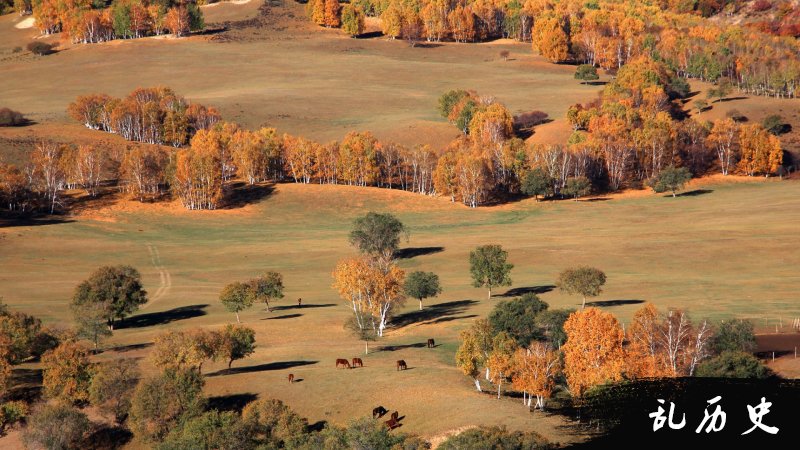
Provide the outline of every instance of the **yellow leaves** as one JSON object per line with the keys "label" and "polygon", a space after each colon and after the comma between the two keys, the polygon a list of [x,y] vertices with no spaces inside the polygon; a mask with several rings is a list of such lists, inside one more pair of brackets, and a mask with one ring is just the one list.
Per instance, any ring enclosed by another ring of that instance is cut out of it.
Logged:
{"label": "yellow leaves", "polygon": [[581,398],[588,388],[612,381],[621,381],[624,367],[624,355],[623,346],[624,334],[616,318],[611,314],[590,307],[570,315],[564,325],[564,329],[568,337],[562,349],[564,353],[565,369],[568,385],[574,396]]}
{"label": "yellow leaves", "polygon": [[564,20],[554,16],[543,16],[536,19],[532,33],[534,49],[538,50],[541,55],[553,62],[558,62],[565,61],[569,55],[569,37],[565,31]]}
{"label": "yellow leaves", "polygon": [[548,344],[541,342],[532,342],[529,348],[518,348],[513,357],[513,366],[512,385],[516,390],[523,391],[535,396],[549,397],[555,386],[555,377],[561,370],[561,362],[557,352],[552,349]]}
{"label": "yellow leaves", "polygon": [[739,132],[740,154],[740,160],[737,166],[740,172],[752,176],[756,174],[761,174],[768,175],[775,172],[782,163],[783,153],[779,139],[770,133],[759,124],[741,126]]}
{"label": "yellow leaves", "polygon": [[392,263],[382,264],[367,257],[356,257],[341,260],[337,265],[333,273],[334,282],[332,287],[337,290],[340,296],[353,310],[360,325],[362,319],[371,317],[376,325],[376,330],[380,336],[392,310],[402,305],[405,299],[403,291],[404,271]]}

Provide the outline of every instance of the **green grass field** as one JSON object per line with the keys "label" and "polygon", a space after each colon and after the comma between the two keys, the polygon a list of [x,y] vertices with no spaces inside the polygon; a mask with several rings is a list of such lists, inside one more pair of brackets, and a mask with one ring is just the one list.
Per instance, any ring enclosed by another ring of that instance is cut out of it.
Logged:
{"label": "green grass field", "polygon": [[[514,429],[534,429],[562,443],[576,438],[560,417],[529,413],[513,399],[498,400],[476,393],[452,363],[459,331],[475,317],[485,316],[500,297],[487,301],[485,291],[470,287],[467,253],[478,244],[499,243],[509,250],[514,288],[549,287],[560,270],[573,264],[590,264],[605,270],[609,280],[599,302],[625,322],[644,299],[662,307],[688,308],[693,317],[777,319],[800,316],[795,297],[799,257],[789,249],[800,215],[797,205],[799,182],[767,182],[703,184],[692,188],[698,194],[671,199],[657,195],[626,195],[592,201],[535,203],[532,199],[500,207],[471,210],[443,199],[387,190],[333,186],[280,184],[269,197],[240,209],[190,213],[169,205],[138,206],[127,203],[55,224],[0,227],[0,294],[10,306],[43,317],[50,325],[69,326],[71,317],[67,306],[73,287],[99,265],[125,263],[139,267],[153,299],[131,322],[135,327],[116,330],[107,347],[134,345],[125,352],[106,352],[103,357],[146,356],[148,349],[136,347],[168,328],[216,327],[236,320],[219,305],[216,297],[224,284],[253,276],[267,269],[285,274],[286,297],[271,314],[256,307],[242,315],[243,322],[256,329],[259,348],[253,358],[235,363],[242,372],[215,376],[222,362],[204,368],[209,396],[261,394],[281,398],[312,421],[325,420],[341,423],[380,404],[407,416],[402,430],[431,436],[463,426],[500,423]],[[415,313],[416,301],[410,300],[399,318],[404,323],[373,347],[395,347],[366,356],[364,370],[334,370],[334,359],[359,356],[364,347],[341,328],[349,313],[331,287],[331,271],[338,259],[354,254],[346,238],[352,219],[370,210],[392,211],[412,230],[405,248],[443,247],[399,262],[404,269],[435,270],[442,278],[444,291],[423,314]],[[580,300],[552,291],[541,295],[553,307],[577,307]],[[431,336],[441,345],[433,350],[414,346]],[[405,359],[413,370],[395,372],[394,360]],[[285,379],[289,372],[304,380],[291,386]],[[292,308],[297,297],[302,297],[307,308]]]}

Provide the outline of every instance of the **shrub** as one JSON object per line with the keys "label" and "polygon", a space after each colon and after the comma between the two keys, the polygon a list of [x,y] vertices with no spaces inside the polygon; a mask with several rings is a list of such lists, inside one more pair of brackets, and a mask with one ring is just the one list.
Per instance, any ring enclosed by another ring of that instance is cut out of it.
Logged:
{"label": "shrub", "polygon": [[33,53],[41,56],[48,55],[54,53],[54,45],[41,42],[32,42],[27,45],[27,49]]}
{"label": "shrub", "polygon": [[132,431],[146,441],[162,441],[176,425],[190,418],[198,416],[202,411],[206,400],[202,395],[203,380],[200,374],[194,369],[179,370],[168,369],[161,375],[145,379],[140,382],[132,398],[129,418]]}
{"label": "shrub", "polygon": [[444,450],[475,449],[487,449],[526,450],[543,449],[550,448],[549,442],[539,434],[534,432],[528,432],[524,433],[519,431],[513,432],[507,431],[505,427],[483,427],[475,429],[471,429],[451,437],[444,441],[437,449]]}
{"label": "shrub", "polygon": [[34,410],[27,422],[27,426],[23,434],[22,438],[27,448],[64,449],[83,448],[84,438],[90,427],[90,421],[86,415],[74,407],[62,404],[43,404]]}
{"label": "shrub", "polygon": [[753,353],[756,349],[756,343],[753,323],[748,320],[734,319],[722,323],[719,327],[713,339],[712,344],[714,351],[718,353],[722,353],[728,351]]}
{"label": "shrub", "polygon": [[784,133],[789,130],[787,130],[788,126],[780,115],[775,114],[767,117],[763,120],[762,124],[765,129],[776,136]]}
{"label": "shrub", "polygon": [[12,110],[8,108],[0,108],[0,126],[17,126],[25,124],[27,121],[21,113]]}
{"label": "shrub", "polygon": [[732,109],[726,113],[726,117],[730,118],[736,122],[738,123],[747,122],[748,118],[737,109]]}
{"label": "shrub", "polygon": [[730,378],[753,378],[762,379],[772,376],[771,370],[760,362],[757,358],[750,354],[742,352],[726,351],[716,357],[710,359],[700,364],[697,369],[696,376],[701,377]]}
{"label": "shrub", "polygon": [[28,405],[21,401],[11,401],[0,405],[0,436],[4,435],[5,431],[7,427],[24,419],[28,414]]}

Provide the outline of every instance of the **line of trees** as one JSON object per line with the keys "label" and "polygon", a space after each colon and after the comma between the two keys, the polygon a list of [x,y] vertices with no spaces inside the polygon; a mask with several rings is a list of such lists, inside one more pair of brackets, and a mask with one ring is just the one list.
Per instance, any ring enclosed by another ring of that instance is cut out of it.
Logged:
{"label": "line of trees", "polygon": [[[448,91],[439,98],[439,112],[463,132],[442,151],[423,144],[409,148],[389,142],[381,142],[368,132],[349,132],[342,141],[322,144],[267,128],[251,131],[222,120],[216,109],[189,102],[168,88],[139,88],[121,100],[105,95],[83,95],[69,105],[68,114],[90,128],[118,134],[129,140],[180,148],[173,151],[160,146],[134,146],[123,152],[112,152],[96,146],[76,146],[39,143],[33,152],[29,164],[22,168],[0,164],[0,204],[12,211],[55,210],[65,189],[83,188],[92,197],[106,181],[116,182],[119,188],[140,201],[157,200],[171,191],[188,209],[215,209],[222,204],[235,176],[250,185],[265,181],[353,185],[397,188],[426,195],[441,195],[472,207],[503,201],[518,195],[571,197],[576,199],[589,193],[650,185],[656,190],[677,191],[686,181],[687,171],[696,177],[718,169],[722,174],[737,173],[753,176],[783,173],[784,153],[779,139],[761,124],[743,124],[731,118],[708,122],[675,119],[681,112],[674,99],[686,95],[689,86],[663,63],[643,55],[625,65],[596,101],[569,107],[567,118],[575,130],[565,145],[527,144],[515,135],[532,119],[528,115],[512,116],[504,105],[489,97],[465,90]],[[670,169],[669,178],[660,176],[665,169]]]}
{"label": "line of trees", "polygon": [[548,310],[548,305],[533,294],[497,304],[488,319],[479,319],[461,333],[461,344],[456,355],[457,366],[475,381],[476,390],[482,390],[481,377],[495,386],[500,397],[504,385],[510,385],[512,390],[523,393],[523,403],[530,407],[535,397],[535,407],[543,409],[546,400],[557,390],[564,389],[578,401],[594,388],[609,383],[641,378],[700,376],[768,378],[772,373],[752,355],[755,345],[752,322],[740,320],[725,321],[715,329],[705,320],[693,322],[685,311],[677,309],[660,312],[651,304],[646,304],[636,311],[630,326],[624,329],[613,315],[592,307],[579,310]]}
{"label": "line of trees", "polygon": [[[697,16],[700,11],[705,17],[719,10],[726,2],[707,0],[699,2],[658,2],[652,5],[606,0],[587,2],[580,0],[531,1],[465,0],[359,0],[352,2],[356,13],[380,17],[384,34],[393,38],[405,38],[413,43],[419,40],[469,42],[498,38],[511,38],[532,43],[534,49],[553,62],[576,61],[610,70],[616,70],[640,56],[658,58],[681,76],[715,82],[726,78],[743,91],[753,94],[781,97],[796,97],[800,78],[800,45],[790,36],[774,36],[743,25],[709,21]],[[307,10],[310,18],[319,25],[330,27],[344,26],[338,0],[311,0]]]}
{"label": "line of trees", "polygon": [[44,36],[61,32],[64,39],[77,43],[95,43],[108,41],[114,39],[129,39],[161,34],[168,32],[180,37],[190,32],[203,29],[204,25],[203,16],[196,0],[114,0],[107,8],[106,1],[78,0],[15,0],[20,14],[32,14],[36,21],[36,25]]}

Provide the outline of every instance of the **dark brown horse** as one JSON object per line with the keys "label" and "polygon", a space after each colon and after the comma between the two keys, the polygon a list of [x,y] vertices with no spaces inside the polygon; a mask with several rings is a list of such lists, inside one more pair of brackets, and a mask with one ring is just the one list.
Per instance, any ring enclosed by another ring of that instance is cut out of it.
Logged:
{"label": "dark brown horse", "polygon": [[363,362],[361,358],[352,358],[352,367],[363,367]]}
{"label": "dark brown horse", "polygon": [[397,366],[397,370],[405,370],[407,369],[407,365],[405,361],[403,360],[398,360],[396,364]]}
{"label": "dark brown horse", "polygon": [[350,370],[351,366],[347,359],[337,359],[336,362],[336,368],[339,368],[340,366],[345,367]]}
{"label": "dark brown horse", "polygon": [[294,375],[295,374],[289,374],[288,377],[289,382],[292,383],[293,383],[295,378]]}
{"label": "dark brown horse", "polygon": [[395,419],[394,420],[393,418],[386,421],[385,424],[389,430],[393,430],[395,428],[399,426],[399,422]]}
{"label": "dark brown horse", "polygon": [[377,406],[379,407],[374,408],[372,412],[373,419],[374,418],[380,418],[384,416],[388,411],[382,406]]}
{"label": "dark brown horse", "polygon": [[431,338],[427,340],[427,348],[433,348],[435,347],[435,343],[434,339]]}

